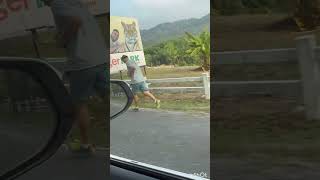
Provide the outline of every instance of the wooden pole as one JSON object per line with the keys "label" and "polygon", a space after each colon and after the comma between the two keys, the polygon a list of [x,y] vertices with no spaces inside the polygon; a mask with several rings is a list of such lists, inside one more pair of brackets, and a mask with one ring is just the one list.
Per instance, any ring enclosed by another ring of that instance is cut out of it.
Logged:
{"label": "wooden pole", "polygon": [[39,49],[38,40],[38,36],[37,29],[35,28],[31,29],[30,30],[32,34],[32,38],[33,44],[35,50],[36,56],[37,58],[41,58]]}
{"label": "wooden pole", "polygon": [[120,76],[121,80],[123,80],[122,71],[118,71],[120,72]]}
{"label": "wooden pole", "polygon": [[147,76],[146,67],[146,66],[143,67],[145,75],[146,76]]}

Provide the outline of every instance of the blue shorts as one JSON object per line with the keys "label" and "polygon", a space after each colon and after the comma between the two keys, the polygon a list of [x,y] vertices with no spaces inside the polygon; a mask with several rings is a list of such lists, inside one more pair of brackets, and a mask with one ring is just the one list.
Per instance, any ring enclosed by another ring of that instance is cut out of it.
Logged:
{"label": "blue shorts", "polygon": [[131,84],[132,90],[134,94],[137,94],[139,92],[143,92],[141,93],[148,91],[149,91],[148,85],[144,80],[143,82],[135,83],[136,84]]}
{"label": "blue shorts", "polygon": [[73,71],[68,72],[67,76],[68,76],[70,84],[70,91],[72,99],[75,104],[83,103],[87,102],[90,96],[98,95],[101,97],[105,97],[107,94],[109,82],[109,74],[107,70],[107,66],[105,65],[100,65],[102,66],[98,66],[91,68],[83,70]]}

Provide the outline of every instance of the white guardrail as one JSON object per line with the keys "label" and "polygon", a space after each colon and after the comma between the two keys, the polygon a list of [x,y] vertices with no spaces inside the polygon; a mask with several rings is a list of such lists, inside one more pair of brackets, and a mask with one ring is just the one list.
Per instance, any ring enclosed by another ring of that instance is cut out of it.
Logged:
{"label": "white guardrail", "polygon": [[[210,78],[209,73],[202,73],[202,76],[200,77],[191,77],[175,78],[155,79],[146,79],[146,82],[150,84],[170,83],[174,83],[193,82],[202,82],[202,86],[184,87],[152,87],[148,89],[153,90],[161,91],[178,92],[183,92],[187,90],[198,91],[203,91],[206,99],[210,99]],[[130,84],[130,80],[125,80],[126,82]]]}
{"label": "white guardrail", "polygon": [[[204,92],[204,96],[206,99],[210,99],[210,78],[209,73],[204,73],[199,77],[191,77],[175,78],[155,79],[146,79],[147,83],[153,84],[162,83],[173,83],[194,82],[202,82],[202,86],[184,87],[152,87],[149,89],[159,91],[175,92],[196,91],[202,91]],[[63,68],[65,64],[66,60],[63,58],[50,58],[46,59],[48,63],[57,69],[58,71],[63,72]],[[130,84],[129,80],[124,80],[126,81]]]}
{"label": "white guardrail", "polygon": [[223,84],[215,81],[215,92],[220,85],[220,92],[230,91],[228,94],[248,94],[248,90],[252,93],[259,93],[261,92],[271,94],[286,94],[292,91],[295,91],[294,95],[302,94],[302,99],[303,103],[306,108],[305,114],[308,119],[320,119],[320,60],[319,62],[320,54],[320,48],[317,44],[317,40],[315,34],[311,34],[295,38],[296,48],[278,49],[256,50],[221,52],[213,52],[212,55],[214,58],[214,64],[240,64],[259,63],[282,62],[294,62],[298,63],[301,75],[301,79],[295,80],[290,82],[286,81],[269,81],[239,82],[241,83],[233,82],[223,82]]}

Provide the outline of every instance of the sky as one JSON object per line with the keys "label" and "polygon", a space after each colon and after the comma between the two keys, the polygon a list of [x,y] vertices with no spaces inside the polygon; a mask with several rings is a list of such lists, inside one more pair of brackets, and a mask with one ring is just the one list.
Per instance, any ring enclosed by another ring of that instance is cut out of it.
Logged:
{"label": "sky", "polygon": [[141,29],[148,29],[162,23],[171,22],[184,19],[195,18],[200,18],[206,15],[210,12],[210,0],[110,0],[110,16],[122,16],[133,17],[137,18]]}

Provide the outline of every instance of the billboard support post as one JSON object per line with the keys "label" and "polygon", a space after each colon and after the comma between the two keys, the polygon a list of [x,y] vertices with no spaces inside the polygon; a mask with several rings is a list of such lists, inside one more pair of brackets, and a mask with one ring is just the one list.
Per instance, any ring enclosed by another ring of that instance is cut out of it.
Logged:
{"label": "billboard support post", "polygon": [[146,76],[147,76],[146,67],[147,66],[143,66],[144,71],[145,75]]}
{"label": "billboard support post", "polygon": [[120,76],[121,80],[123,80],[122,71],[118,71],[120,72]]}
{"label": "billboard support post", "polygon": [[32,35],[32,39],[34,48],[36,53],[36,57],[39,58],[41,58],[38,44],[38,36],[37,29],[35,28],[33,28],[28,31],[31,31]]}

